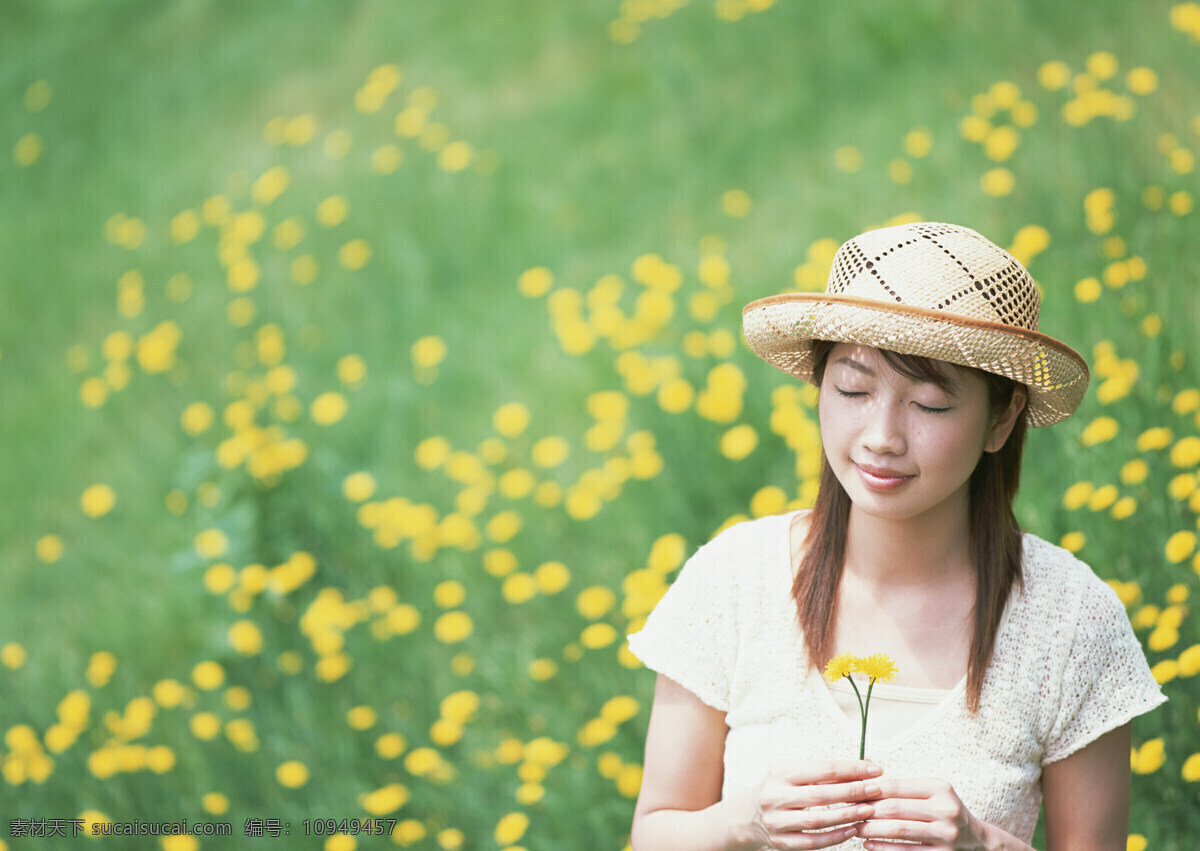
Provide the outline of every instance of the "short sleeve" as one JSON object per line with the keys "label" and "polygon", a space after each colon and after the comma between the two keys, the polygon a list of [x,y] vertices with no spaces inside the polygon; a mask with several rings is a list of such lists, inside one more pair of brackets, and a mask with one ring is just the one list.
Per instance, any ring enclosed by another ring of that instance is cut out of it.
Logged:
{"label": "short sleeve", "polygon": [[1062,676],[1059,706],[1043,756],[1043,763],[1050,763],[1069,756],[1106,733],[1151,710],[1167,700],[1152,674],[1122,605],[1113,591],[1092,574],[1082,594]]}
{"label": "short sleeve", "polygon": [[736,586],[731,581],[732,565],[719,556],[715,540],[702,548],[686,562],[676,579],[650,614],[643,628],[628,637],[629,648],[647,667],[674,680],[710,706],[721,711],[728,711],[731,677],[737,636],[734,616],[735,602],[732,598]]}

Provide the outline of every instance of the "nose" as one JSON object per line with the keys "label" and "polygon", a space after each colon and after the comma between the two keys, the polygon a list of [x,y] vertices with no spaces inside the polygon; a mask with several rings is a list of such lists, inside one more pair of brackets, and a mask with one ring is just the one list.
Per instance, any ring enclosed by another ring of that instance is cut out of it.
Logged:
{"label": "nose", "polygon": [[871,406],[861,434],[864,448],[877,455],[903,455],[907,448],[905,433],[903,412],[896,399],[879,398]]}

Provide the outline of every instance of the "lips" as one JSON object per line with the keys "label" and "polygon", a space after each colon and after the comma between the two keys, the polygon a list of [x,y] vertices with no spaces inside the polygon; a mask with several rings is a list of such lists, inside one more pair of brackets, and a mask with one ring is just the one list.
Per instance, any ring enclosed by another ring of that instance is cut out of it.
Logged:
{"label": "lips", "polygon": [[888,491],[902,486],[916,476],[912,474],[906,474],[892,469],[856,463],[860,476],[866,485],[873,490],[880,491]]}

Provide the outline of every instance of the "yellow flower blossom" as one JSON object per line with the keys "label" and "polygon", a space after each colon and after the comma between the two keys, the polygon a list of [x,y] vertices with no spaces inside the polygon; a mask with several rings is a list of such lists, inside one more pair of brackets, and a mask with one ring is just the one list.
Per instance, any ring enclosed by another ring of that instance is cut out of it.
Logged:
{"label": "yellow flower blossom", "polygon": [[848,653],[841,653],[833,657],[826,665],[823,675],[827,682],[833,683],[844,677],[848,677],[855,669],[856,657]]}
{"label": "yellow flower blossom", "polygon": [[870,680],[887,683],[893,681],[897,669],[892,659],[885,654],[876,653],[868,657],[855,658],[853,671],[866,675]]}

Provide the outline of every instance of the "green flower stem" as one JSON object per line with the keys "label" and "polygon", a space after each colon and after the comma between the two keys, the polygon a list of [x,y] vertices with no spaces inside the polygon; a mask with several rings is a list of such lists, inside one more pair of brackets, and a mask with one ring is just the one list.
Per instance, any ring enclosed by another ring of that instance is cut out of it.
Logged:
{"label": "green flower stem", "polygon": [[874,684],[876,680],[872,677],[869,682],[868,690],[865,704],[862,714],[862,730],[860,742],[860,753],[859,760],[865,759],[865,744],[867,717],[869,710],[870,699]]}
{"label": "green flower stem", "polygon": [[[866,708],[861,695],[853,678],[847,675],[846,679],[850,682],[858,700],[860,707],[860,713],[862,720],[862,733],[860,739],[860,753],[859,760],[863,759],[865,747],[866,719]],[[870,694],[870,686],[868,692],[868,705]],[[874,681],[870,681],[872,686]]]}

